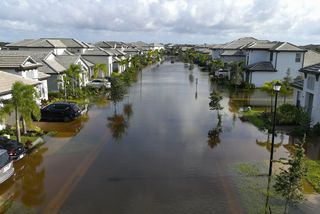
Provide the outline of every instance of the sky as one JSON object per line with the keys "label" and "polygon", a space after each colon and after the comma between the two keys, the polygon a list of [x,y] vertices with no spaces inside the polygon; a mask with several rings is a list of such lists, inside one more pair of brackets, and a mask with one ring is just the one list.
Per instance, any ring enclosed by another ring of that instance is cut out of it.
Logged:
{"label": "sky", "polygon": [[259,39],[275,41],[287,41],[298,45],[311,44],[320,44],[320,0],[194,0],[0,0],[0,41],[12,42],[28,38],[67,37],[75,38],[87,42],[93,42],[105,40],[111,40],[128,42],[137,41],[170,43],[215,44],[221,44],[242,37],[250,36]]}

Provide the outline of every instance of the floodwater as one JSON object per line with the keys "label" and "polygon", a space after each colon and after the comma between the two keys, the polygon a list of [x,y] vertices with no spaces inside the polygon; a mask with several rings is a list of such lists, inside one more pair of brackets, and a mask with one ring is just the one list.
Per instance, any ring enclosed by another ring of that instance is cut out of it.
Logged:
{"label": "floodwater", "polygon": [[[46,137],[46,144],[22,160],[15,163],[16,175],[0,186],[0,201],[1,209],[10,213],[90,213],[133,214],[150,213],[154,214],[221,213],[246,213],[238,194],[230,169],[235,164],[243,162],[267,162],[269,155],[268,136],[250,124],[242,122],[238,117],[239,110],[245,105],[267,107],[270,100],[265,95],[253,94],[249,100],[241,93],[232,94],[220,86],[212,85],[208,78],[208,74],[197,69],[190,71],[181,63],[170,63],[166,62],[157,67],[146,69],[139,78],[123,101],[115,106],[103,98],[89,105],[87,114],[81,119],[67,123],[47,123],[43,122],[36,124],[48,131],[55,131],[56,135]],[[292,141],[286,134],[277,134],[274,158],[287,157],[288,153],[285,145]],[[220,90],[224,97],[221,104],[224,108],[218,112],[208,108],[210,89]],[[320,146],[314,146],[317,151],[311,152],[315,159],[319,158]],[[316,198],[313,202],[317,204],[320,200]]]}

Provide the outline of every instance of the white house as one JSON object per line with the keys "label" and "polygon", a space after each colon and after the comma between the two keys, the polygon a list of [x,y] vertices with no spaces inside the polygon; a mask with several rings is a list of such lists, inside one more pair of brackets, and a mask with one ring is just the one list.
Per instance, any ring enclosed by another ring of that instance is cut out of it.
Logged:
{"label": "white house", "polygon": [[39,72],[38,68],[42,66],[29,56],[18,56],[4,55],[0,55],[0,69],[3,71],[26,78],[38,81],[42,84],[37,85],[37,89],[39,93],[40,99],[48,99],[48,89],[47,80],[50,76],[44,73],[40,72]]}
{"label": "white house", "polygon": [[261,87],[266,81],[279,80],[285,78],[289,71],[290,76],[294,78],[299,75],[299,70],[303,67],[304,63],[304,55],[306,50],[287,42],[276,42],[262,41],[258,41],[250,45],[245,48],[246,52],[246,58],[245,79],[248,83],[252,83],[257,87]]}
{"label": "white house", "polygon": [[[39,81],[35,80],[7,72],[3,71],[0,71],[0,100],[7,100],[11,99],[12,96],[11,91],[12,87],[15,82],[21,82],[25,84],[32,85],[38,90],[39,90],[39,87],[42,83]],[[5,128],[5,124],[4,121],[0,121],[0,130],[4,129]],[[0,102],[0,108],[2,107]]]}
{"label": "white house", "polygon": [[[108,70],[108,74],[107,76],[111,77],[113,70],[113,54],[101,48],[94,48],[96,49],[86,51],[84,54],[81,54],[81,57],[85,59],[86,61],[91,63],[94,64],[105,64]],[[100,77],[102,77],[105,75],[101,74],[100,73]]]}
{"label": "white house", "polygon": [[224,63],[235,62],[245,62],[246,58],[245,53],[245,48],[249,45],[253,44],[254,43],[259,40],[252,37],[243,37],[225,44],[220,45],[216,45],[211,48],[212,52],[212,58],[215,59],[221,59]]}
{"label": "white house", "polygon": [[299,80],[295,80],[294,85],[293,83],[294,91],[294,95],[295,104],[306,109],[310,116],[312,121],[312,124],[320,123],[320,67],[320,63],[317,64],[308,66],[301,69],[299,70],[304,74],[304,78],[300,78]]}

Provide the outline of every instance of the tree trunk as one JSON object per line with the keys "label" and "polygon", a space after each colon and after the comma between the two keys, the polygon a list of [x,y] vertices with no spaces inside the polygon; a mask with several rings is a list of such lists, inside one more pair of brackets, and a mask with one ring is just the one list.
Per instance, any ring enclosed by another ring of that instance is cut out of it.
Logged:
{"label": "tree trunk", "polygon": [[21,142],[21,138],[20,127],[19,115],[17,107],[15,107],[16,126],[16,137],[18,142]]}
{"label": "tree trunk", "polygon": [[27,134],[27,125],[25,120],[22,116],[22,122],[23,134]]}

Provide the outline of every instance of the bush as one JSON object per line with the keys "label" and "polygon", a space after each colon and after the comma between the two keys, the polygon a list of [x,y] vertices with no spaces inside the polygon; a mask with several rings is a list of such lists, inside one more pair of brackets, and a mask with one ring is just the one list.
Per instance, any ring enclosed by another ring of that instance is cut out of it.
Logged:
{"label": "bush", "polygon": [[277,110],[277,122],[278,124],[287,125],[294,125],[299,123],[300,111],[296,106],[289,104],[282,104]]}
{"label": "bush", "polygon": [[64,97],[62,93],[58,91],[51,91],[53,92],[48,92],[48,96],[49,100],[58,99],[60,99]]}

